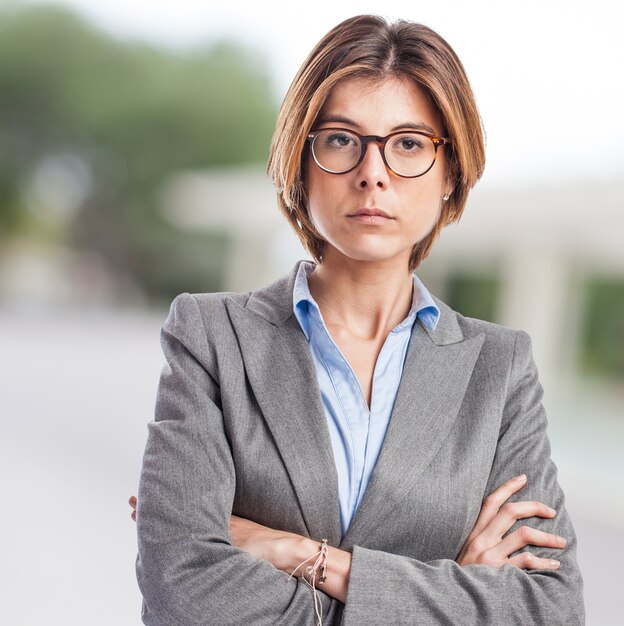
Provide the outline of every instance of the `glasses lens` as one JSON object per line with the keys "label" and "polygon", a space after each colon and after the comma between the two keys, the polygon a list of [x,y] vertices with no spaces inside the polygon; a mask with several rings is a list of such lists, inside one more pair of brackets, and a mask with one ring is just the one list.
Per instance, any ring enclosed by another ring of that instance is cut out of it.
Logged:
{"label": "glasses lens", "polygon": [[398,174],[411,177],[420,175],[426,172],[433,164],[435,157],[435,147],[433,141],[427,136],[414,133],[406,133],[391,136],[385,146],[385,155],[388,165]]}
{"label": "glasses lens", "polygon": [[330,129],[320,131],[316,136],[312,144],[312,150],[317,163],[324,169],[333,173],[341,173],[346,171],[353,167],[357,162],[360,156],[361,150],[361,144],[359,138],[354,134],[344,130],[335,130]]}

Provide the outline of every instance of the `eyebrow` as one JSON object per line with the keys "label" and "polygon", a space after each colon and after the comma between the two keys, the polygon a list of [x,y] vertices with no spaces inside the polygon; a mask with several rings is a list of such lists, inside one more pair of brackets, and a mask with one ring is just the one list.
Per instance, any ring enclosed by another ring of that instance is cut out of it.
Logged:
{"label": "eyebrow", "polygon": [[[356,122],[343,116],[337,115],[327,115],[317,120],[317,124],[334,123],[343,123],[359,129],[363,128]],[[432,135],[437,136],[437,133],[428,125],[421,122],[405,122],[392,128],[390,132],[398,131],[405,128],[422,130]]]}

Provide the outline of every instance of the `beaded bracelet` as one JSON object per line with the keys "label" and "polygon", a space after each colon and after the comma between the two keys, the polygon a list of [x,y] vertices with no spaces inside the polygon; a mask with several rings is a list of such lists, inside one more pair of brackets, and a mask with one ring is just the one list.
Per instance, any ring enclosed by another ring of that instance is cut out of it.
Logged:
{"label": "beaded bracelet", "polygon": [[328,557],[328,550],[327,539],[322,539],[321,542],[320,553],[321,561],[320,566],[320,570],[319,583],[323,583],[326,582],[327,563]]}

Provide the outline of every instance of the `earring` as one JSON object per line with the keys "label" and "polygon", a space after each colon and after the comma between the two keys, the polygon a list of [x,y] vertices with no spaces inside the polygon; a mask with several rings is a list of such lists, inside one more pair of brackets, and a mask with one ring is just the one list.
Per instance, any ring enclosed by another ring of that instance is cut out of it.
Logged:
{"label": "earring", "polygon": [[449,194],[445,194],[443,197],[443,199],[445,202],[449,200],[450,196]]}

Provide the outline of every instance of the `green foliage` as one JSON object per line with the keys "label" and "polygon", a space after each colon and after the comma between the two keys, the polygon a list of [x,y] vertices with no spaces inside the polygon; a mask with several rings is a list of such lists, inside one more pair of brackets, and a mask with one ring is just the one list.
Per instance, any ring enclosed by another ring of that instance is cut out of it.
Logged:
{"label": "green foliage", "polygon": [[[204,245],[189,245],[189,236],[180,234],[160,220],[156,195],[167,178],[179,170],[233,164],[266,161],[276,110],[270,94],[270,80],[257,54],[225,40],[181,53],[164,50],[142,43],[120,41],[104,33],[64,8],[12,6],[0,8],[0,181],[0,229],[5,233],[18,232],[24,223],[19,214],[26,210],[20,194],[43,157],[63,151],[79,155],[91,169],[93,187],[68,229],[69,243],[99,251],[105,258],[134,275],[156,297],[159,292],[157,271],[165,272],[155,260],[163,247],[168,250],[167,284],[178,284],[170,289],[187,289],[189,272],[193,274],[194,259],[188,259],[188,249],[209,250],[212,245],[218,253],[210,266],[223,270],[224,235],[196,236]],[[211,278],[202,286],[205,290],[216,284]]]}
{"label": "green foliage", "polygon": [[582,328],[581,343],[581,365],[586,373],[620,380],[624,379],[624,282],[620,280],[613,280],[597,278],[588,281],[585,287],[585,305]]}
{"label": "green foliage", "polygon": [[451,307],[466,316],[496,322],[500,284],[499,277],[474,274],[457,273],[452,275],[446,286],[446,301]]}

